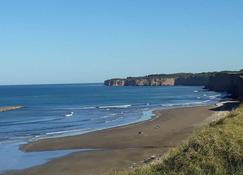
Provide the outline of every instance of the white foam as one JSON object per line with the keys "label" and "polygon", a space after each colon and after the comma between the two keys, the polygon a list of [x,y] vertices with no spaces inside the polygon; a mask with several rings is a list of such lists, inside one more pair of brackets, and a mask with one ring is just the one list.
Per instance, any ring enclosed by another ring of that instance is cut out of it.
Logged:
{"label": "white foam", "polygon": [[59,108],[55,108],[53,109],[60,110],[83,110],[90,109],[94,109],[97,107],[91,106],[82,106],[80,107],[69,107]]}
{"label": "white foam", "polygon": [[116,108],[127,108],[133,106],[129,104],[127,105],[120,105],[106,106],[100,106],[97,108],[103,109]]}
{"label": "white foam", "polygon": [[178,104],[163,104],[160,106],[167,107],[171,107],[176,105]]}
{"label": "white foam", "polygon": [[208,97],[210,98],[208,99],[217,99],[215,98],[222,96],[220,95],[213,95]]}
{"label": "white foam", "polygon": [[67,133],[78,132],[83,131],[79,129],[75,129],[77,130],[66,130],[53,132],[49,132],[44,135],[58,135]]}
{"label": "white foam", "polygon": [[89,107],[81,107],[80,109],[84,110],[89,109],[95,109],[96,107],[91,106]]}
{"label": "white foam", "polygon": [[163,104],[160,106],[165,107],[169,107],[184,106],[188,106],[193,105],[204,104],[209,102],[212,100],[205,100],[203,101],[189,102],[185,103],[181,103],[167,104]]}
{"label": "white foam", "polygon": [[225,101],[219,102],[215,104],[217,107],[220,107],[224,105],[224,104],[231,103],[241,103],[238,101],[229,100]]}
{"label": "white foam", "polygon": [[72,112],[65,115],[67,117],[72,117],[74,113],[75,112]]}
{"label": "white foam", "polygon": [[103,116],[99,118],[105,119],[106,118],[110,118],[110,116]]}

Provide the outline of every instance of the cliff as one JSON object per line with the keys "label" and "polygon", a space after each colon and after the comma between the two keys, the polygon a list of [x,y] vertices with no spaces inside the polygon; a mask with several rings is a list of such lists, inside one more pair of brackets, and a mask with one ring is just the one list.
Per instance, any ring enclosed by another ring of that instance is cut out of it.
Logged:
{"label": "cliff", "polygon": [[225,92],[231,94],[233,98],[243,99],[243,70],[239,71],[228,71],[216,72],[198,73],[194,74],[190,73],[163,74],[155,74],[142,77],[130,77],[123,79],[113,79],[107,80],[103,83],[108,86],[174,86],[178,85],[195,86],[204,86],[208,89],[214,91]]}
{"label": "cliff", "polygon": [[161,86],[174,85],[175,83],[175,79],[173,78],[128,78],[126,79],[116,79],[106,80],[104,83],[105,85],[110,86]]}
{"label": "cliff", "polygon": [[202,86],[203,86],[207,85],[209,78],[212,73],[199,73],[195,74],[189,73],[179,73],[175,74],[158,74],[150,75],[142,77],[129,77],[125,79],[119,79],[121,78],[106,80],[104,83],[105,85],[110,86],[166,86],[183,85]]}
{"label": "cliff", "polygon": [[206,87],[207,89],[215,91],[230,93],[234,99],[235,98],[243,99],[243,73],[241,72],[238,73],[219,73],[212,75],[209,79],[208,84]]}

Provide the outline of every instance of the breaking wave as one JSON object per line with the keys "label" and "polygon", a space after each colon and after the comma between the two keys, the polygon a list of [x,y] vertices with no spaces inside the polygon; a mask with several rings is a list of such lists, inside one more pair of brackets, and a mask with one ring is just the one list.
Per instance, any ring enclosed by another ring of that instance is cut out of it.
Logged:
{"label": "breaking wave", "polygon": [[127,108],[133,106],[129,104],[127,105],[118,105],[104,106],[100,106],[97,108],[102,109],[106,109],[119,108]]}

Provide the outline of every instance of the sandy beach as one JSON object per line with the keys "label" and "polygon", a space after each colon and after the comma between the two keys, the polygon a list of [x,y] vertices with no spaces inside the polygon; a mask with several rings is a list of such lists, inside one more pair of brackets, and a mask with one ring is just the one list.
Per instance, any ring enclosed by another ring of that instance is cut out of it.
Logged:
{"label": "sandy beach", "polygon": [[206,121],[210,117],[216,113],[213,109],[212,111],[213,106],[203,106],[201,107],[192,107],[172,109],[162,110],[158,110],[154,112],[156,117],[150,120],[136,124],[133,124],[89,133],[81,135],[41,140],[24,145],[22,145],[21,149],[26,152],[68,149],[98,149],[94,151],[82,152],[73,153],[67,156],[52,160],[45,164],[24,170],[15,172],[7,173],[13,175],[78,175],[85,174],[89,175],[100,174],[106,174],[115,169],[126,168],[139,165],[149,160],[146,160],[152,156],[156,157],[164,154],[169,148],[174,147],[179,144],[191,134],[195,128]]}

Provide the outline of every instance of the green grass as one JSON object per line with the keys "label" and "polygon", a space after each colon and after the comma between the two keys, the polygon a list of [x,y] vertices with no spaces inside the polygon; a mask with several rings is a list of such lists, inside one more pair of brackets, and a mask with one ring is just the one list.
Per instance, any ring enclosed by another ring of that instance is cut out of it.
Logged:
{"label": "green grass", "polygon": [[118,171],[113,173],[113,175],[243,175],[243,104],[234,111],[230,113],[227,117],[195,131],[194,135],[191,137],[184,143],[176,148],[172,149],[168,154],[155,164],[142,167],[129,171]]}

